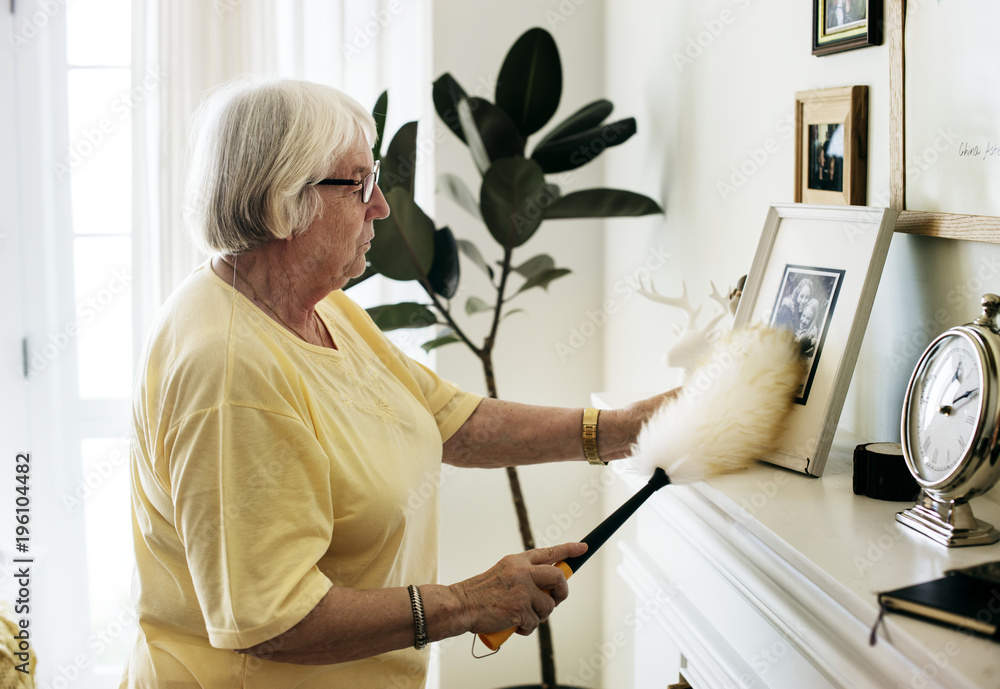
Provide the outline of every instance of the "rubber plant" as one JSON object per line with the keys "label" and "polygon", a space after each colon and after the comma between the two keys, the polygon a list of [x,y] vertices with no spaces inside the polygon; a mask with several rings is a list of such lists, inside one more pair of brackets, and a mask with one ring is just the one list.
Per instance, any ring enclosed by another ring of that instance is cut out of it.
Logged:
{"label": "rubber plant", "polygon": [[[448,227],[438,228],[414,201],[414,179],[417,156],[417,122],[402,125],[383,153],[381,149],[388,99],[384,91],[373,109],[379,136],[373,154],[381,163],[380,185],[392,212],[387,219],[376,221],[366,272],[348,287],[377,274],[399,281],[417,281],[426,292],[426,301],[380,305],[367,310],[382,330],[439,326],[435,336],[421,346],[428,351],[448,344],[462,343],[481,361],[488,395],[497,398],[493,356],[499,326],[505,317],[517,310],[510,307],[515,298],[531,289],[545,288],[571,271],[556,265],[552,257],[542,253],[518,262],[514,257],[547,220],[639,216],[664,212],[656,202],[644,195],[621,189],[593,188],[564,194],[545,177],[582,167],[608,147],[622,144],[637,131],[634,117],[608,122],[613,105],[602,98],[584,106],[548,131],[527,153],[528,138],[541,130],[555,115],[562,93],[562,68],[557,46],[548,31],[534,27],[518,38],[506,56],[498,76],[494,101],[468,95],[452,75],[445,73],[433,83],[433,102],[439,118],[469,149],[480,174],[477,197],[458,175],[443,174],[437,188],[469,213],[472,224],[484,227],[503,253],[494,267],[471,240],[457,239]],[[462,307],[452,302],[461,280],[459,254],[485,273],[495,293],[488,299],[470,295]],[[536,547],[516,469],[506,469],[524,549]],[[548,622],[538,628],[543,688],[557,687],[551,631]],[[462,317],[489,315],[490,327],[480,345],[473,341],[459,321]]]}

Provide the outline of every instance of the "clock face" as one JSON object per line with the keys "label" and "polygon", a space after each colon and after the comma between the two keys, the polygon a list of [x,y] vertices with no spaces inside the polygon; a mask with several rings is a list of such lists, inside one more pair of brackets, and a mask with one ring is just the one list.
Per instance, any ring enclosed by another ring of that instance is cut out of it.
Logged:
{"label": "clock face", "polygon": [[925,353],[914,374],[907,399],[905,432],[910,458],[918,479],[930,484],[936,483],[948,477],[970,454],[979,430],[982,413],[981,389],[983,380],[980,358],[972,342],[959,334],[945,334]]}

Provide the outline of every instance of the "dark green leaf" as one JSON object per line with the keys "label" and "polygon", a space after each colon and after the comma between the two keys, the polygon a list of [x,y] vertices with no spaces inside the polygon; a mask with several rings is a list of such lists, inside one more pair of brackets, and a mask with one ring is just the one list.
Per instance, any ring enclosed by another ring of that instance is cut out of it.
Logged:
{"label": "dark green leaf", "polygon": [[551,141],[574,135],[600,125],[613,112],[613,104],[605,99],[600,99],[583,107],[564,120],[547,133],[535,146],[541,146]]}
{"label": "dark green leaf", "polygon": [[641,194],[620,189],[594,188],[571,193],[556,200],[544,210],[545,219],[615,217],[638,216],[663,213],[663,209],[653,200]]}
{"label": "dark green leaf", "polygon": [[572,271],[568,269],[562,268],[553,268],[542,272],[525,282],[518,291],[517,294],[536,287],[541,287],[547,290],[548,286],[552,281],[568,274]]}
{"label": "dark green leaf", "polygon": [[543,144],[539,144],[534,150],[531,157],[539,163],[547,174],[561,172],[581,167],[595,158],[608,148],[626,142],[636,131],[636,123],[634,118],[628,118],[556,139],[552,139]]}
{"label": "dark green leaf", "polygon": [[459,119],[458,110],[458,104],[461,99],[467,96],[466,92],[449,73],[445,73],[434,82],[432,89],[432,99],[437,113],[444,123],[464,142],[466,141]]}
{"label": "dark green leaf", "polygon": [[480,205],[484,220],[492,236],[504,247],[515,248],[526,242],[535,232],[543,219],[545,210],[553,201],[545,182],[541,168],[533,161],[518,157],[497,160],[484,175],[480,193]]}
{"label": "dark green leaf", "polygon": [[379,152],[381,148],[387,110],[387,91],[383,91],[378,98],[373,108],[372,113],[376,126],[376,140],[372,151],[374,160],[379,160],[381,157]]}
{"label": "dark green leaf", "polygon": [[467,299],[465,307],[466,313],[469,315],[493,310],[493,307],[482,299],[476,296],[472,296]]}
{"label": "dark green leaf", "polygon": [[500,70],[495,95],[496,102],[512,119],[521,135],[525,138],[543,127],[551,118],[558,108],[562,87],[562,74],[560,58],[554,39],[548,32],[540,28],[533,28],[524,33],[510,49]]}
{"label": "dark green leaf", "polygon": [[487,264],[477,247],[470,240],[458,239],[457,244],[460,251],[464,254],[485,272],[487,273],[492,281],[494,277],[493,269]]}
{"label": "dark green leaf", "polygon": [[389,218],[374,221],[375,236],[367,256],[371,270],[396,280],[406,281],[418,279],[429,272],[433,260],[435,228],[433,222],[419,207],[403,188],[395,187],[385,195],[391,211]]}
{"label": "dark green leaf", "polygon": [[519,132],[515,124],[504,110],[484,99],[477,97],[467,98],[468,105],[484,146],[490,162],[494,162],[500,159],[515,156],[523,156],[525,143],[524,138]]}
{"label": "dark green leaf", "polygon": [[462,341],[457,337],[453,335],[445,335],[426,342],[421,345],[421,348],[428,352],[438,347],[449,344]]}
{"label": "dark green leaf", "polygon": [[517,313],[527,313],[524,309],[519,308],[515,308],[506,312],[502,315],[500,320],[503,321],[509,316],[513,315]]}
{"label": "dark green leaf", "polygon": [[546,254],[541,254],[534,257],[513,269],[526,279],[530,279],[541,272],[551,269],[555,267],[554,259],[550,256]]}
{"label": "dark green leaf", "polygon": [[428,279],[435,293],[447,299],[451,299],[457,291],[459,285],[460,273],[458,250],[455,238],[450,228],[445,227],[437,230],[434,236],[434,252],[432,265],[428,275]]}
{"label": "dark green leaf", "polygon": [[473,216],[481,221],[482,217],[479,207],[478,202],[463,180],[453,173],[444,173],[438,177],[438,191],[443,193]]}
{"label": "dark green leaf", "polygon": [[417,121],[412,121],[405,124],[397,131],[389,145],[385,155],[382,159],[379,184],[380,188],[386,193],[396,186],[405,190],[411,197],[413,196],[416,161],[417,154],[416,149]]}
{"label": "dark green leaf", "polygon": [[417,328],[424,327],[438,323],[435,315],[427,306],[413,302],[403,302],[401,303],[377,306],[366,309],[366,310],[377,326],[383,331],[390,331],[403,328]]}

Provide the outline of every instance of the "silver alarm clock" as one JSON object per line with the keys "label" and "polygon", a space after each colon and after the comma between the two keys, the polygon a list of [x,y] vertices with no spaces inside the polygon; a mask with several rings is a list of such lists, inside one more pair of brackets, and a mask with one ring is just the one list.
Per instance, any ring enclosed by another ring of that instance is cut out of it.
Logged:
{"label": "silver alarm clock", "polygon": [[949,329],[934,339],[920,357],[908,384],[904,399],[901,423],[901,444],[907,466],[922,490],[915,506],[897,514],[898,521],[949,547],[989,544],[1000,540],[1000,533],[991,525],[979,520],[973,515],[969,500],[990,490],[1000,477],[1000,372],[1000,329],[997,324],[1000,296],[988,293],[982,297],[983,314],[972,323]]}

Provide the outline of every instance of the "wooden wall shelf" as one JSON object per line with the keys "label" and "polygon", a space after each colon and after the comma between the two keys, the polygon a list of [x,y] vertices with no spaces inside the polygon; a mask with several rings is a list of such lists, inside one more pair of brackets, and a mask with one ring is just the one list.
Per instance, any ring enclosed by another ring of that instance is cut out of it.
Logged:
{"label": "wooden wall shelf", "polygon": [[1000,217],[965,215],[911,210],[906,208],[905,83],[905,0],[886,0],[886,34],[890,52],[890,208],[903,211],[897,220],[895,231],[904,233],[994,243],[1000,243]]}

